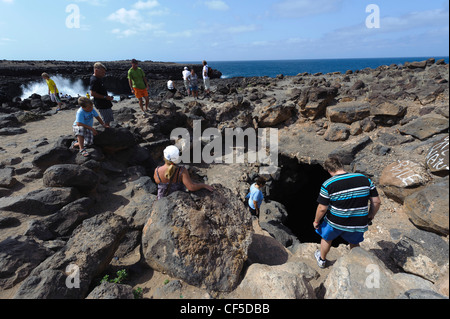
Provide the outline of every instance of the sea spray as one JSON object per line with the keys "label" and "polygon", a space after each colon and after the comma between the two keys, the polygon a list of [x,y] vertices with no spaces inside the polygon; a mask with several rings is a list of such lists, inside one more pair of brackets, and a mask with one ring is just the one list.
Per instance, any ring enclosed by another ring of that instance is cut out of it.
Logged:
{"label": "sea spray", "polygon": [[[51,76],[51,78],[55,83],[59,91],[61,96],[65,96],[66,94],[73,97],[81,96],[85,96],[89,89],[87,86],[83,85],[82,79],[74,80],[66,78],[60,75]],[[35,93],[40,95],[44,95],[48,94],[48,87],[45,80],[42,80],[29,83],[21,86],[22,92],[23,92],[21,98],[24,99],[29,97]]]}

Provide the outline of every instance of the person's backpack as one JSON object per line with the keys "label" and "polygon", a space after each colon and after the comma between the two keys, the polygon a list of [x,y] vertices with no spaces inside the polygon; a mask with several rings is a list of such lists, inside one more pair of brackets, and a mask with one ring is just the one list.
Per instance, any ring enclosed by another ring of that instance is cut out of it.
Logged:
{"label": "person's backpack", "polygon": [[210,67],[208,67],[207,75],[208,77],[212,77],[213,71],[214,70]]}

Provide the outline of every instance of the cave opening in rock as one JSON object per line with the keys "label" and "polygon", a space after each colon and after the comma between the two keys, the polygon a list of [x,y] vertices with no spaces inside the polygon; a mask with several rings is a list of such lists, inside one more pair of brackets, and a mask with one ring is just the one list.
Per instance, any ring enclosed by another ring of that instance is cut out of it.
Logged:
{"label": "cave opening in rock", "polygon": [[[285,156],[279,156],[279,162],[281,169],[280,177],[277,181],[273,181],[268,199],[282,203],[286,208],[288,215],[285,225],[296,235],[300,242],[305,243],[320,243],[320,237],[315,231],[313,227],[313,223],[317,206],[317,200],[320,190],[320,188],[324,181],[331,177],[327,171],[323,169],[320,164],[307,164],[299,163],[296,158],[289,158]],[[344,241],[336,239],[333,243],[333,246],[337,246]]]}

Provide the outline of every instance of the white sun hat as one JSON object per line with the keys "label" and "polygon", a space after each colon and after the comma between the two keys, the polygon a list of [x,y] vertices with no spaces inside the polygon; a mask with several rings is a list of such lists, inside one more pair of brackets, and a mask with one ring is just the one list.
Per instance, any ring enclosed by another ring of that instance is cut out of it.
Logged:
{"label": "white sun hat", "polygon": [[170,145],[164,149],[164,158],[169,161],[175,164],[177,164],[181,162],[180,153],[179,149],[175,146],[174,145]]}

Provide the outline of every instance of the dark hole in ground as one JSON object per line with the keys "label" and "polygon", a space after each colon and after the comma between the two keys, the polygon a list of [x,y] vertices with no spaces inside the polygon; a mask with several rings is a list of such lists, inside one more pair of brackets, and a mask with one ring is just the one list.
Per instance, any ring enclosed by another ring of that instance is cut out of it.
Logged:
{"label": "dark hole in ground", "polygon": [[[298,163],[297,159],[293,159],[283,156],[279,156],[279,165],[282,167],[280,177],[277,181],[272,182],[272,185],[268,199],[282,203],[286,207],[288,214],[288,218],[285,224],[297,237],[301,243],[320,243],[321,238],[315,231],[313,227],[313,223],[317,206],[317,198],[320,192],[320,188],[324,181],[331,177],[328,172],[323,169],[321,165],[317,164],[311,165]],[[342,243],[346,242],[339,238],[333,241],[333,246],[336,247]]]}

